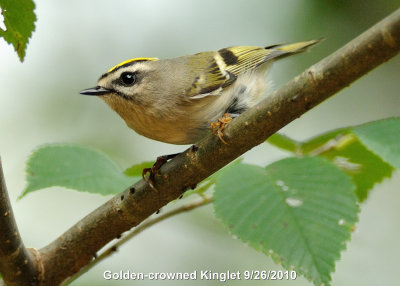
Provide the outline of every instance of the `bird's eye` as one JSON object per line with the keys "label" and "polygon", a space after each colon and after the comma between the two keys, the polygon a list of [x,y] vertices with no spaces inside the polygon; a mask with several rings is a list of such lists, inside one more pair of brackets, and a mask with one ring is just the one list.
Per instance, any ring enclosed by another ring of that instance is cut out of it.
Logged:
{"label": "bird's eye", "polygon": [[129,86],[133,85],[136,81],[136,74],[132,72],[123,72],[120,77],[121,80],[123,84]]}

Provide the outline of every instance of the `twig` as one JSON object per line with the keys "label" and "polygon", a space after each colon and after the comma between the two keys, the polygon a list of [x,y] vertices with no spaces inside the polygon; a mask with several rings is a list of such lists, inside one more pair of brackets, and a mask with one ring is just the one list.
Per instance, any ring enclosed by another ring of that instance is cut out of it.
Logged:
{"label": "twig", "polygon": [[0,158],[0,273],[2,274],[2,278],[7,285],[35,285],[40,275],[37,265],[39,265],[38,261],[35,261],[34,250],[29,251],[24,245],[20,236],[16,223],[10,202],[7,190],[4,176],[2,168],[2,163]]}
{"label": "twig", "polygon": [[186,205],[180,207],[163,214],[152,219],[144,222],[133,230],[128,234],[124,236],[98,256],[88,264],[82,268],[80,272],[63,283],[65,285],[67,285],[75,280],[106,258],[110,256],[114,253],[125,243],[129,240],[136,236],[143,231],[147,229],[155,224],[165,220],[175,215],[190,211],[194,209],[212,203],[213,199],[209,197],[201,197],[203,198],[199,201]]}

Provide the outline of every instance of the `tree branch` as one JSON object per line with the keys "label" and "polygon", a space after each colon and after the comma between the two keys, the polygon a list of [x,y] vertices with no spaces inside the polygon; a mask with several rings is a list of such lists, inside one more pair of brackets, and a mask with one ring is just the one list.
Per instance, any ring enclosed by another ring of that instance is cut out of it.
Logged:
{"label": "tree branch", "polygon": [[31,250],[31,252],[25,247],[20,236],[16,223],[8,195],[2,167],[2,163],[0,158],[0,272],[4,281],[8,285],[35,285],[40,277],[39,269],[35,260],[35,250]]}
{"label": "tree branch", "polygon": [[223,144],[216,136],[210,135],[199,143],[196,148],[192,147],[163,166],[155,180],[155,189],[151,188],[145,181],[141,181],[112,199],[84,218],[49,245],[40,250],[44,271],[44,278],[40,280],[41,285],[56,285],[79,271],[83,266],[87,265],[104,245],[124,232],[136,226],[167,203],[179,197],[187,188],[196,184],[255,146],[265,141],[268,137],[324,100],[353,82],[360,77],[397,54],[400,49],[400,10],[398,10],[336,52],[311,67],[274,93],[254,108],[245,112],[229,124],[224,132],[224,138],[229,144]]}

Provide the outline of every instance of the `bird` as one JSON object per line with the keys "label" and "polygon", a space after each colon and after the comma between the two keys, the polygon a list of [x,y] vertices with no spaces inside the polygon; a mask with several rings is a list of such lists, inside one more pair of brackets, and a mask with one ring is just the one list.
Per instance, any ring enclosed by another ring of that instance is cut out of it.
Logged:
{"label": "bird", "polygon": [[[166,59],[140,57],[127,60],[116,65],[100,76],[96,86],[79,92],[84,95],[97,96],[106,102],[126,123],[132,129],[143,136],[159,141],[174,144],[196,144],[210,133],[210,129],[225,143],[223,136],[223,128],[234,118],[255,105],[268,95],[271,84],[267,78],[268,72],[273,62],[286,57],[306,51],[310,46],[317,44],[321,40],[311,40],[287,44],[279,44],[262,47],[258,46],[234,46],[214,51],[200,52],[195,54]],[[159,165],[173,156],[167,155]]]}
{"label": "bird", "polygon": [[314,40],[289,44],[274,45],[265,47],[249,46],[238,46],[169,59],[158,60],[157,58],[136,58],[125,61],[113,67],[101,76],[96,87],[82,90],[80,94],[96,96],[103,100],[124,119],[127,125],[141,135],[158,141],[175,144],[194,144],[203,138],[209,133],[210,123],[215,122],[225,114],[235,117],[255,105],[266,96],[270,83],[266,78],[271,64],[276,60],[305,51],[310,46],[316,44],[320,40]]}

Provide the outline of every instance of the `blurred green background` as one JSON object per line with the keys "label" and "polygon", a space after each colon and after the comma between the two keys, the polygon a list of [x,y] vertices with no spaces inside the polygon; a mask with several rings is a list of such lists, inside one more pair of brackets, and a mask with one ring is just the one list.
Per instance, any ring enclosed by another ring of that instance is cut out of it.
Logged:
{"label": "blurred green background", "polygon": [[[15,201],[25,186],[24,165],[32,150],[45,143],[70,142],[101,149],[125,168],[134,163],[153,160],[159,155],[182,151],[186,147],[164,144],[139,136],[126,127],[124,122],[99,99],[78,94],[80,90],[94,86],[98,77],[117,63],[133,57],[152,57],[167,58],[235,45],[263,45],[320,38],[327,39],[308,53],[281,61],[274,66],[271,76],[277,88],[309,66],[331,53],[400,6],[400,1],[378,1],[374,0],[342,1],[249,0],[221,1],[204,0],[198,1],[171,0],[133,1],[95,1],[83,0],[57,1],[43,0],[35,2],[37,18],[36,29],[29,43],[25,62],[21,64],[12,48],[0,38],[0,149],[5,174],[18,225],[27,246],[41,248],[59,236],[69,227],[109,198],[57,188],[48,189],[31,194],[20,201]],[[173,218],[147,230],[105,261],[77,280],[73,285],[179,285],[206,283],[208,285],[220,285],[218,281],[104,281],[103,271],[128,270],[138,272],[190,272],[197,270],[227,271],[250,270],[277,270],[282,269],[264,255],[253,250],[232,237],[214,216],[212,205]],[[398,260],[400,256],[399,191],[400,176],[398,170],[393,177],[376,186],[369,199],[361,207],[360,221],[333,275],[333,285],[394,285],[398,280]],[[400,57],[397,56],[333,97],[284,128],[281,132],[300,140],[336,128],[392,116],[400,116]],[[247,162],[264,165],[287,155],[263,143],[243,156]],[[303,278],[292,281],[231,281],[228,285],[312,285]]]}

